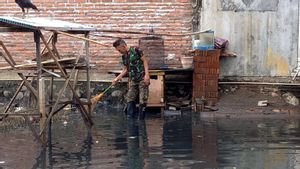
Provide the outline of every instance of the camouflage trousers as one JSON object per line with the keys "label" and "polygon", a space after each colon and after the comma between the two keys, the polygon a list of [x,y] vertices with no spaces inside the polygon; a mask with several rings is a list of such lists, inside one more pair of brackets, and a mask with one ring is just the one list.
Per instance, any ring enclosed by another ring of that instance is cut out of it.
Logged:
{"label": "camouflage trousers", "polygon": [[132,101],[136,101],[138,95],[139,97],[139,104],[143,104],[146,105],[148,99],[149,89],[148,85],[145,84],[143,80],[139,81],[141,82],[129,81],[128,84],[128,91],[126,97],[126,99],[127,103]]}

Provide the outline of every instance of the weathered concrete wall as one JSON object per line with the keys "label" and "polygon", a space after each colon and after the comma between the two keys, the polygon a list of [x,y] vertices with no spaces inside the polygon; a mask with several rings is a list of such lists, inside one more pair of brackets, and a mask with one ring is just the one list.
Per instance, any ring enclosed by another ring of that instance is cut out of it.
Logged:
{"label": "weathered concrete wall", "polygon": [[297,66],[298,44],[298,11],[299,9],[298,0],[211,0],[202,0],[201,16],[200,23],[200,29],[204,29],[211,28],[215,30],[215,35],[229,40],[229,49],[239,55],[235,58],[221,58],[221,76],[236,76],[240,77],[247,76],[289,76],[293,69]]}

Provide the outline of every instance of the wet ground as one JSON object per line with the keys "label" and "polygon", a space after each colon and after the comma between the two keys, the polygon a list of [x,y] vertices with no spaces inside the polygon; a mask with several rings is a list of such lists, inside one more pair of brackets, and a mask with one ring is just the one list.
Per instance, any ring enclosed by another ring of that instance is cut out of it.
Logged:
{"label": "wet ground", "polygon": [[148,115],[145,121],[127,120],[119,109],[100,109],[94,117],[95,129],[89,133],[79,117],[79,113],[74,113],[65,124],[61,120],[53,124],[53,131],[50,145],[46,150],[42,149],[34,139],[29,129],[22,128],[0,132],[0,168],[11,169],[64,168],[85,168],[96,169],[128,168],[132,169],[137,168],[161,169],[170,168],[222,168],[231,169],[235,168],[250,169],[295,169],[300,167],[300,119],[287,117],[269,118],[202,118],[199,113],[194,114],[189,111],[174,115],[161,118],[154,114]]}

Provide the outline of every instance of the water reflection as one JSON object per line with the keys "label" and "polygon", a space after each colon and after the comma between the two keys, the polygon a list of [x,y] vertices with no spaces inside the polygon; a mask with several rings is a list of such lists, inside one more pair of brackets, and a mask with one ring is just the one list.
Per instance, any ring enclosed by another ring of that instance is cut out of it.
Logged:
{"label": "water reflection", "polygon": [[[5,164],[0,164],[0,168],[30,168],[34,169],[45,168],[122,168],[137,169],[141,168],[152,169],[179,168],[248,168],[277,169],[281,168],[292,169],[299,168],[300,152],[300,136],[299,119],[287,118],[233,119],[219,118],[221,119],[207,118],[200,118],[199,114],[193,114],[189,112],[174,116],[170,116],[163,118],[147,117],[145,121],[132,120],[128,120],[123,114],[116,110],[108,110],[97,114],[94,119],[95,123],[95,130],[87,131],[84,125],[79,117],[71,117],[67,126],[57,123],[52,126],[53,130],[48,149],[42,149],[33,142],[33,136],[29,137],[28,131],[24,136],[24,131],[12,131],[8,133],[0,133],[1,140],[0,145],[0,161],[5,161]],[[26,163],[20,159],[26,159]]]}
{"label": "water reflection", "polygon": [[50,168],[50,169],[58,167],[62,168],[66,167],[67,168],[88,168],[91,164],[90,165],[91,158],[92,138],[91,132],[88,132],[88,134],[83,142],[81,147],[79,151],[77,152],[71,152],[63,151],[63,147],[61,147],[58,145],[52,144],[51,140],[49,138],[49,144],[48,148],[42,148],[42,149],[39,156],[37,157],[36,162],[33,166],[32,169],[39,169]]}
{"label": "water reflection", "polygon": [[143,168],[144,164],[144,159],[147,153],[147,136],[145,128],[145,121],[141,121],[133,119],[129,119],[128,122],[128,128],[127,126],[128,134],[128,139],[127,162],[128,162],[126,166],[129,168]]}

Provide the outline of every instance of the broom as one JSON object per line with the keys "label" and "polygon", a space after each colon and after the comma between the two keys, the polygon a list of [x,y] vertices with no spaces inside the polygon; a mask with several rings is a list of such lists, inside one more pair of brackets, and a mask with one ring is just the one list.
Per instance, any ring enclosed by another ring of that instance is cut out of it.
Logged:
{"label": "broom", "polygon": [[92,98],[91,99],[91,111],[93,111],[96,106],[98,101],[102,98],[113,85],[111,83],[111,85],[104,90],[104,91]]}

